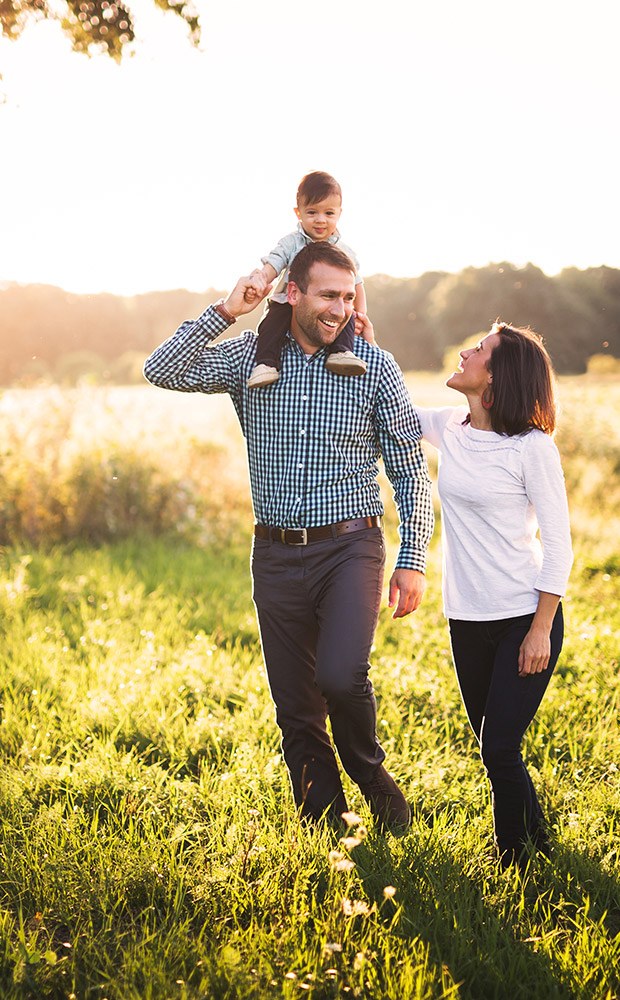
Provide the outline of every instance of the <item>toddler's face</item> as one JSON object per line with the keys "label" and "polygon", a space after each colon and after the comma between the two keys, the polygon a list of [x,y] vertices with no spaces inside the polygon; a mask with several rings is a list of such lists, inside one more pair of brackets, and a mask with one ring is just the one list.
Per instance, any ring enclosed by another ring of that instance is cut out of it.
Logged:
{"label": "toddler's face", "polygon": [[305,232],[315,241],[324,241],[334,234],[342,211],[340,198],[336,195],[330,195],[322,201],[311,204],[303,204],[295,208],[295,212]]}

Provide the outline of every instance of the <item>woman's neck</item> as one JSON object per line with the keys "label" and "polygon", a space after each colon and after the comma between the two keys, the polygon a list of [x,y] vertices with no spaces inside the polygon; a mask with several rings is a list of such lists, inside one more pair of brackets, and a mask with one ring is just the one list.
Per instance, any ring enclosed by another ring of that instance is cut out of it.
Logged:
{"label": "woman's neck", "polygon": [[470,426],[475,429],[486,431],[493,431],[490,413],[483,407],[480,396],[475,396],[467,396],[470,413]]}

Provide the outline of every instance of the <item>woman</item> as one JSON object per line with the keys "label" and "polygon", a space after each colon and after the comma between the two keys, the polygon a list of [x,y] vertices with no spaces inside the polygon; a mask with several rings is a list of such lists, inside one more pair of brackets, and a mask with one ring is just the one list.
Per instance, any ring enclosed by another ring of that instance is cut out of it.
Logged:
{"label": "woman", "polygon": [[529,845],[544,851],[548,846],[542,811],[520,751],[522,739],[543,697],[562,646],[563,623],[560,599],[565,591],[572,560],[567,500],[559,455],[551,437],[555,427],[554,379],[550,359],[538,335],[497,322],[475,348],[461,351],[459,367],[446,383],[466,396],[467,407],[418,410],[424,437],[439,450],[438,484],[442,510],[444,612],[449,621],[452,651],[461,693],[491,785],[496,840],[502,866],[524,863]]}

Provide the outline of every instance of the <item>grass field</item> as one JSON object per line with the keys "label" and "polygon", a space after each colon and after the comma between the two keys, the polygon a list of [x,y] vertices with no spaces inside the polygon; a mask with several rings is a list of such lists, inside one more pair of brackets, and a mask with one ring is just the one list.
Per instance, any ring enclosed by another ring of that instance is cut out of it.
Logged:
{"label": "grass field", "polygon": [[[248,563],[251,518],[240,439],[228,401],[142,389],[61,393],[53,389],[6,393],[0,401],[2,427],[0,510],[4,546],[0,552],[1,703],[0,736],[0,997],[129,1000],[298,997],[424,998],[613,1000],[620,997],[620,795],[618,522],[620,455],[620,381],[583,377],[562,382],[563,423],[558,437],[570,492],[576,559],[566,610],[567,639],[555,677],[526,742],[526,755],[552,825],[553,859],[535,861],[525,877],[497,872],[487,787],[456,688],[440,606],[439,538],[432,543],[425,604],[417,615],[396,623],[384,609],[372,658],[381,736],[390,764],[416,808],[412,830],[402,839],[377,834],[356,787],[345,781],[349,801],[369,831],[358,846],[340,844],[334,832],[301,828],[294,811],[263,668],[250,594]],[[432,377],[411,375],[411,394],[422,403],[453,401]],[[390,551],[395,553],[395,517],[386,519]]]}

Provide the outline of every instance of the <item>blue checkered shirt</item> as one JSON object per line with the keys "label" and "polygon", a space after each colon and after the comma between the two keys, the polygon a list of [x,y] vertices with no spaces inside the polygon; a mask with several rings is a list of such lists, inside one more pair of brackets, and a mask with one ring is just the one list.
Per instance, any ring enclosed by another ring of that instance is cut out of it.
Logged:
{"label": "blue checkered shirt", "polygon": [[368,363],[365,376],[350,378],[330,373],[325,366],[325,349],[308,358],[289,334],[282,353],[281,379],[267,388],[247,389],[246,382],[254,365],[257,334],[247,330],[238,337],[210,345],[228,326],[212,305],[197,320],[184,322],[174,335],[157,348],[144,364],[145,377],[154,385],[187,392],[230,393],[246,440],[254,511],[257,522],[277,527],[315,527],[368,515],[384,514],[377,479],[379,457],[383,458],[400,516],[401,543],[396,567],[425,571],[425,554],[433,529],[431,486],[426,461],[420,445],[421,429],[399,369],[392,355],[356,337],[355,352]]}

